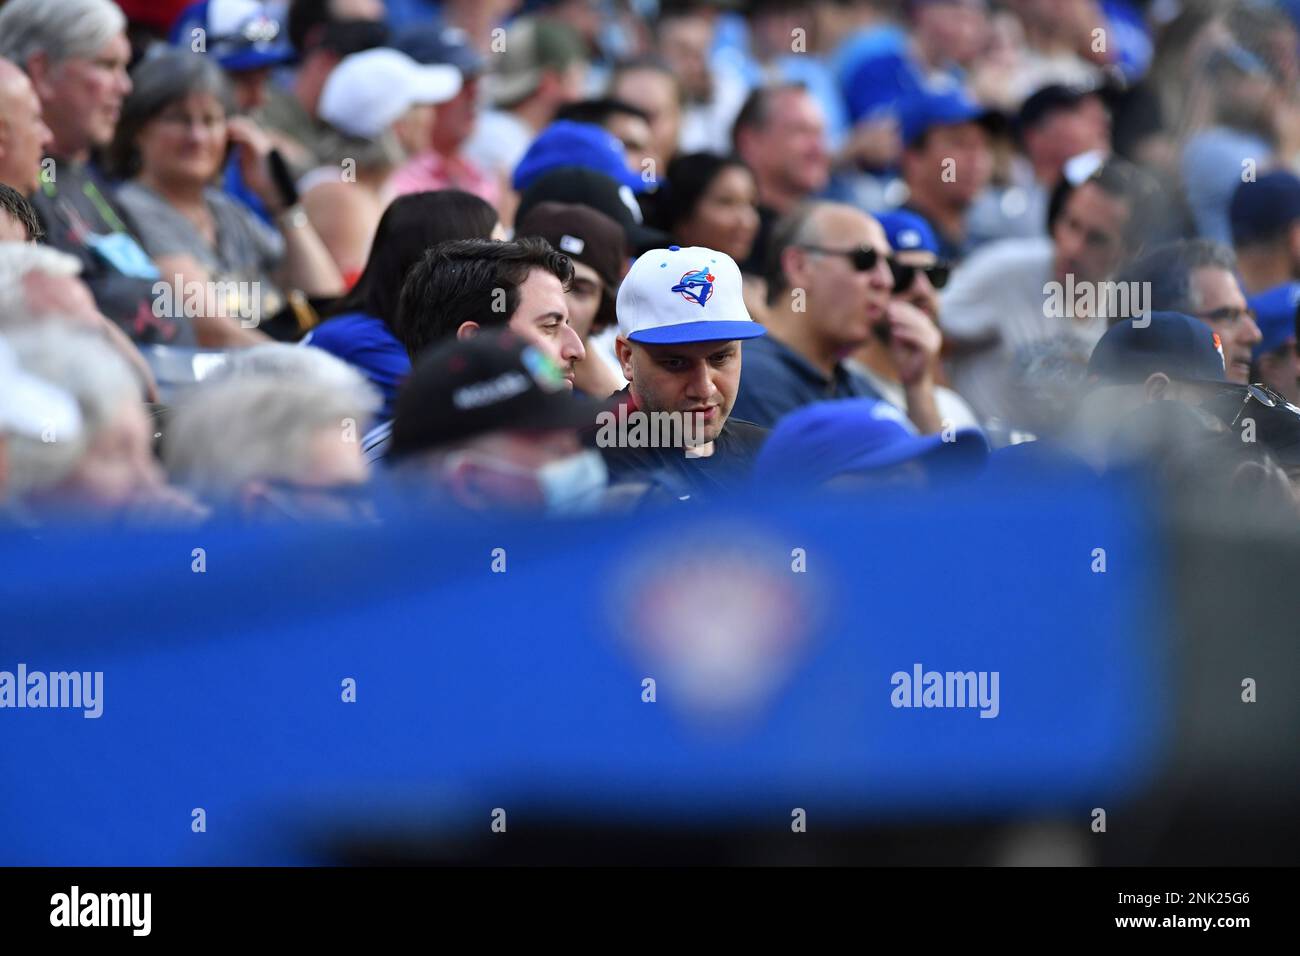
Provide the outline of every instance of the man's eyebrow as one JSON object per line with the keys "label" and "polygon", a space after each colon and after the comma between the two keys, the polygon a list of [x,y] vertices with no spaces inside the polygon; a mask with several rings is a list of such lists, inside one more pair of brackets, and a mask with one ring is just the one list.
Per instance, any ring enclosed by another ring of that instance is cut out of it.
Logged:
{"label": "man's eyebrow", "polygon": [[537,315],[533,321],[542,321],[547,319],[554,318],[562,320],[566,318],[566,314],[554,310]]}

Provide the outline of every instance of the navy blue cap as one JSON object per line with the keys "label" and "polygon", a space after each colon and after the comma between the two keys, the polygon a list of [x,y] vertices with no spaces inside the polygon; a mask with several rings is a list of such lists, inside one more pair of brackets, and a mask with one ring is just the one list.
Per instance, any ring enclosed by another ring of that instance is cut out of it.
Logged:
{"label": "navy blue cap", "polygon": [[175,46],[193,49],[196,37],[203,36],[203,51],[215,57],[223,69],[232,72],[249,71],[286,63],[294,59],[295,55],[282,24],[275,18],[264,4],[255,0],[201,0],[183,10],[172,29],[169,41]]}
{"label": "navy blue cap", "polygon": [[1221,383],[1225,382],[1225,361],[1218,335],[1206,324],[1190,316],[1175,312],[1152,312],[1146,319],[1134,318],[1126,319],[1110,327],[1096,345],[1088,363],[1088,381],[1106,385],[1141,384],[1152,374],[1160,372],[1176,380]]}
{"label": "navy blue cap", "polygon": [[605,174],[638,194],[646,191],[650,185],[628,167],[624,147],[616,136],[601,126],[558,119],[543,129],[514,170],[513,189],[520,193],[543,174],[560,167],[579,166]]}
{"label": "navy blue cap", "polygon": [[938,256],[940,248],[937,237],[932,227],[924,217],[910,210],[900,209],[875,216],[884,230],[891,248],[895,251],[921,250],[930,252]]}
{"label": "navy blue cap", "polygon": [[451,27],[428,23],[420,23],[405,28],[399,32],[390,45],[422,64],[449,64],[460,70],[463,76],[478,75],[484,71],[485,59],[471,44],[467,32],[457,27]]}
{"label": "navy blue cap", "polygon": [[918,436],[913,432],[902,413],[890,404],[872,399],[859,398],[818,402],[807,405],[783,417],[771,432],[757,458],[753,473],[755,482],[807,489],[814,488],[840,475],[869,472],[918,459],[931,466],[944,464],[972,471],[982,467],[988,456],[988,443],[978,429],[957,430],[949,442],[941,435]]}
{"label": "navy blue cap", "polygon": [[1255,360],[1263,354],[1277,350],[1290,341],[1295,341],[1297,336],[1297,310],[1300,305],[1300,282],[1289,282],[1248,298],[1248,305],[1255,314],[1255,319],[1262,335],[1261,341],[1255,345],[1252,355]]}
{"label": "navy blue cap", "polygon": [[1230,203],[1229,216],[1234,245],[1275,237],[1300,218],[1300,179],[1287,170],[1272,170],[1261,175],[1253,182],[1242,182],[1236,187]]}
{"label": "navy blue cap", "polygon": [[993,113],[976,103],[959,88],[925,91],[906,97],[899,103],[898,112],[902,140],[905,147],[911,147],[932,127],[957,125],[969,122],[985,123],[991,120]]}

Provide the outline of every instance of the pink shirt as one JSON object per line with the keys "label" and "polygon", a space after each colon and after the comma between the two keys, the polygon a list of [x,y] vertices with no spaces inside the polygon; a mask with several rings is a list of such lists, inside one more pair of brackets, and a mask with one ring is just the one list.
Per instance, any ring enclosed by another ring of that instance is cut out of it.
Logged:
{"label": "pink shirt", "polygon": [[495,207],[500,199],[500,184],[467,159],[456,157],[449,158],[431,150],[415,156],[392,174],[387,184],[388,195],[395,196],[418,192],[446,189],[458,189],[478,196]]}

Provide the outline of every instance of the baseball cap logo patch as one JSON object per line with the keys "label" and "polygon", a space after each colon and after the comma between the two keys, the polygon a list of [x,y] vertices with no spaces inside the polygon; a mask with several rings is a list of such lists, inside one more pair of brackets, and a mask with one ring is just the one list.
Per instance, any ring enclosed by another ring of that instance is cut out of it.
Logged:
{"label": "baseball cap logo patch", "polygon": [[1220,337],[1217,333],[1213,333],[1213,343],[1222,363],[1223,361],[1225,372],[1226,370],[1226,359]]}
{"label": "baseball cap logo patch", "polygon": [[557,391],[567,387],[564,374],[557,364],[547,356],[532,346],[528,346],[521,351],[521,361],[538,385],[546,391]]}
{"label": "baseball cap logo patch", "polygon": [[703,307],[713,295],[715,276],[709,269],[705,268],[685,273],[677,284],[672,287],[671,291],[678,293],[684,298]]}

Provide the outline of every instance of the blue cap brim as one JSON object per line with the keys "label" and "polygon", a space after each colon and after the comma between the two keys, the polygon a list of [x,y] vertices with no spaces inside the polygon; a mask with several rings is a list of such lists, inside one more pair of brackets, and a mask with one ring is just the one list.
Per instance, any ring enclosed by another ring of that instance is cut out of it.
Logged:
{"label": "blue cap brim", "polygon": [[294,58],[294,53],[288,50],[266,51],[249,50],[224,56],[218,56],[218,62],[222,69],[232,72],[241,72],[290,63]]}
{"label": "blue cap brim", "polygon": [[[941,435],[916,436],[883,450],[873,450],[847,462],[836,464],[835,473],[842,474],[874,470],[888,467],[912,460],[922,460],[927,466],[944,464],[959,467],[974,467],[985,461],[989,452],[989,446],[983,434],[976,429],[962,429],[955,433],[952,441],[945,441]],[[952,446],[952,451],[941,451],[946,446]]]}
{"label": "blue cap brim", "polygon": [[766,333],[764,326],[752,321],[732,321],[722,320],[685,323],[642,330],[628,335],[627,340],[643,344],[682,344],[696,342],[727,341],[754,338]]}

